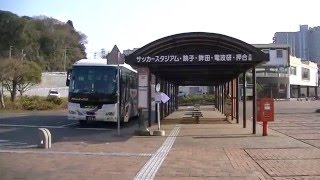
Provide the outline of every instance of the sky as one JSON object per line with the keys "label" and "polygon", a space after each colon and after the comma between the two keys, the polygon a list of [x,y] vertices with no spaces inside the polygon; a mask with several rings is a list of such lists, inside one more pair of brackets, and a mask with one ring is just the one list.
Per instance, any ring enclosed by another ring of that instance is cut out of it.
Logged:
{"label": "sky", "polygon": [[108,53],[116,44],[121,51],[128,49],[138,48],[158,39],[170,35],[187,32],[209,32],[222,34],[236,38],[251,44],[262,44],[271,43],[275,32],[288,32],[299,31],[299,25],[308,24],[309,27],[320,26],[320,14],[319,7],[316,0],[112,0],[6,0],[0,0],[0,10],[10,11],[20,16],[34,16],[43,15],[57,19],[64,22],[68,20],[72,20],[75,28],[88,36],[88,40],[87,49],[88,57],[92,57],[94,52],[99,52],[103,47]]}

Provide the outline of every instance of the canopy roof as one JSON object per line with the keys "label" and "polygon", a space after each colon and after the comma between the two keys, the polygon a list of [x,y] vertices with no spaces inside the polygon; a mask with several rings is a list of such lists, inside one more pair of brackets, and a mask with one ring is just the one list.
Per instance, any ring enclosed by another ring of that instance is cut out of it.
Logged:
{"label": "canopy roof", "polygon": [[226,82],[235,78],[240,74],[252,68],[258,64],[269,61],[269,55],[264,53],[260,50],[249,44],[234,38],[220,34],[200,32],[187,33],[177,34],[165,37],[152,42],[140,48],[131,54],[125,57],[125,62],[135,67],[149,67],[151,73],[156,75],[168,81],[182,86],[189,85],[199,86],[204,85],[216,85]]}

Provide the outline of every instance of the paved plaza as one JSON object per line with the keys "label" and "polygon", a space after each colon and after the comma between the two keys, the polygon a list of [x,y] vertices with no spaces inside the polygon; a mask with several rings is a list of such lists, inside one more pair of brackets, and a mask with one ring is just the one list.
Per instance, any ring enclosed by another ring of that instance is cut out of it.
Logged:
{"label": "paved plaza", "polygon": [[[122,129],[122,135],[118,138],[116,130],[100,131],[96,133],[90,133],[65,137],[61,137],[58,141],[54,142],[51,149],[43,150],[32,147],[28,148],[0,148],[0,179],[125,179],[158,179],[162,180],[171,179],[269,179],[281,180],[288,179],[320,179],[320,113],[315,113],[315,110],[320,108],[320,101],[279,101],[274,103],[276,108],[275,122],[269,123],[268,136],[262,136],[262,127],[260,123],[257,124],[257,133],[252,135],[251,111],[251,101],[247,105],[247,115],[248,119],[246,128],[242,128],[242,120],[238,124],[234,121],[230,122],[225,120],[219,111],[214,111],[211,106],[202,107],[204,116],[199,124],[180,120],[186,110],[182,107],[164,119],[161,128],[166,131],[166,136],[162,137],[156,136],[135,136],[134,132],[138,126],[132,126]],[[150,128],[151,131],[157,129],[157,123]]]}

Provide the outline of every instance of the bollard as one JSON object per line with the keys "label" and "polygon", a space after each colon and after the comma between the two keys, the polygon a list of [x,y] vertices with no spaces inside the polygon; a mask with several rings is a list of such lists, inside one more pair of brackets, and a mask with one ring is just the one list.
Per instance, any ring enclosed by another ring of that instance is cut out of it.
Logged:
{"label": "bollard", "polygon": [[51,134],[49,130],[45,128],[39,128],[38,130],[39,138],[38,147],[40,148],[47,149],[51,148]]}
{"label": "bollard", "polygon": [[267,136],[267,128],[268,130],[267,123],[269,122],[265,121],[263,123],[263,136]]}
{"label": "bollard", "polygon": [[48,129],[44,128],[44,129],[47,133],[48,139],[48,146],[47,146],[49,150],[51,148],[52,144],[52,140],[50,131]]}

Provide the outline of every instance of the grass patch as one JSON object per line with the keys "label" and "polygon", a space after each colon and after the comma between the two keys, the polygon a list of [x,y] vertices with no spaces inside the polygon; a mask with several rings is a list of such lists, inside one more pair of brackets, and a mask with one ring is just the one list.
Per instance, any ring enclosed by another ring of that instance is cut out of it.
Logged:
{"label": "grass patch", "polygon": [[2,111],[27,111],[42,110],[46,110],[63,109],[67,108],[68,101],[67,98],[50,97],[30,96],[18,96],[14,102],[11,102],[9,98],[7,97],[4,98],[5,106],[7,106],[3,109],[0,110]]}

